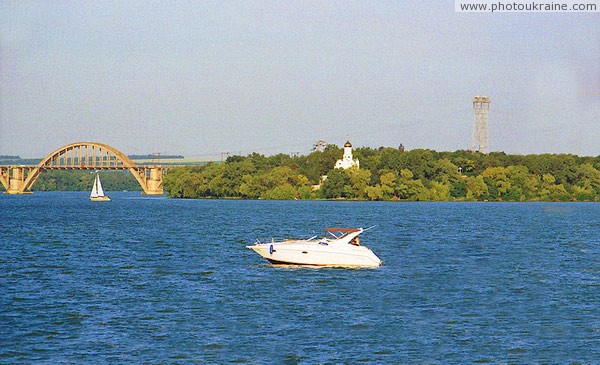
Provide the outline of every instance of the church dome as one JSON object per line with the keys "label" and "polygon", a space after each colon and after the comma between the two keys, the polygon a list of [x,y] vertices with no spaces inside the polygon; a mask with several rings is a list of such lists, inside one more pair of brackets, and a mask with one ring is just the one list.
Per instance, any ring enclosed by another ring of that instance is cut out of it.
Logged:
{"label": "church dome", "polygon": [[344,145],[344,147],[352,147],[352,145],[348,140]]}

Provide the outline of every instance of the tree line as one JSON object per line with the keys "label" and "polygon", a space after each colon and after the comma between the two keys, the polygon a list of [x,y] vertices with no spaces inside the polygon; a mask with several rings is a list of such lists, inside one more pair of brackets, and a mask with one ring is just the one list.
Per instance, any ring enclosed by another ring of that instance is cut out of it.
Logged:
{"label": "tree line", "polygon": [[[94,182],[95,172],[84,170],[67,171],[59,170],[50,170],[42,172],[32,187],[31,191],[86,191],[91,190]],[[129,171],[102,171],[100,175],[103,187],[108,191],[140,191],[141,188],[139,184]]]}
{"label": "tree line", "polygon": [[567,154],[510,155],[500,152],[485,154],[463,150],[452,152],[440,152],[424,149],[404,151],[395,148],[381,147],[376,149],[365,147],[354,149],[354,157],[360,159],[360,168],[332,169],[336,161],[341,158],[344,150],[334,145],[328,145],[324,151],[315,151],[305,156],[291,156],[284,154],[266,156],[256,153],[245,156],[231,156],[223,163],[212,163],[203,166],[185,167],[170,169],[164,179],[164,187],[170,197],[181,198],[300,199],[404,200],[411,201],[600,201],[600,157],[584,157]]}

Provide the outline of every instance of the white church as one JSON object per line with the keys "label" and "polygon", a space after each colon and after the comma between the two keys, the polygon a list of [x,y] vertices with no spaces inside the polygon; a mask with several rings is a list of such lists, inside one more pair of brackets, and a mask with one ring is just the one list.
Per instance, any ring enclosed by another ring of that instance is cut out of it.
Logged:
{"label": "white church", "polygon": [[[353,159],[352,150],[352,145],[348,140],[344,145],[344,153],[342,159],[337,161],[334,167],[336,169],[338,168],[347,169],[353,166],[356,166],[356,168],[359,168],[359,159]],[[327,179],[327,175],[322,175],[320,181],[318,185],[312,185],[312,191],[320,189],[322,183]]]}
{"label": "white church", "polygon": [[357,159],[353,159],[352,150],[352,145],[348,140],[344,145],[344,153],[342,159],[337,161],[334,168],[340,168],[347,169],[355,165],[358,169],[359,167],[359,160]]}

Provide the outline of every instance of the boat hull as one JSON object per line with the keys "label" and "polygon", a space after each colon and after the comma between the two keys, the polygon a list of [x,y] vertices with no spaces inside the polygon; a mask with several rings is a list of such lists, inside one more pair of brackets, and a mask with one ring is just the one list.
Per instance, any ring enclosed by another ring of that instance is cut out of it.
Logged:
{"label": "boat hull", "polygon": [[324,244],[314,241],[310,242],[302,241],[294,242],[270,243],[262,243],[247,247],[251,249],[273,264],[315,266],[359,267],[377,267],[382,265],[381,261],[368,247],[345,244]]}
{"label": "boat hull", "polygon": [[90,197],[90,200],[93,201],[109,201],[111,200],[109,196],[99,196],[97,197]]}

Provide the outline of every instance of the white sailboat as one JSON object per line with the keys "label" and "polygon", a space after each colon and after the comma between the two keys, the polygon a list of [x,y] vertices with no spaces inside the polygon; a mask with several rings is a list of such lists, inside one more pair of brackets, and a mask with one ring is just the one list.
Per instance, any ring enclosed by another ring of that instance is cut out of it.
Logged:
{"label": "white sailboat", "polygon": [[95,201],[110,201],[110,197],[104,194],[104,191],[99,177],[99,173],[97,171],[95,177],[95,178],[92,190],[90,194],[90,200]]}

